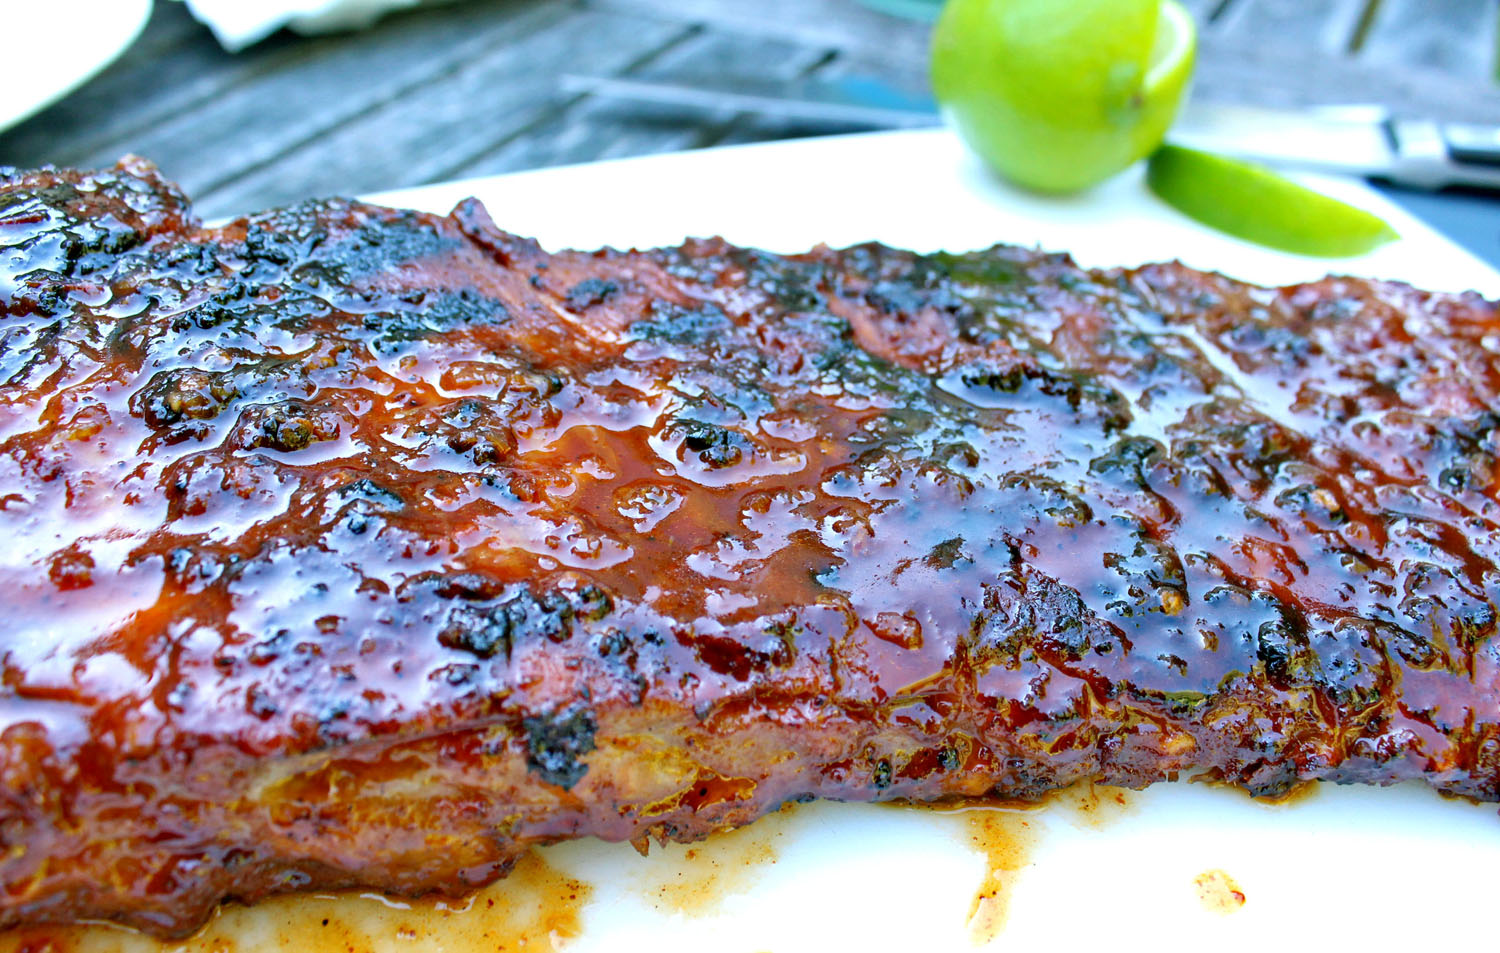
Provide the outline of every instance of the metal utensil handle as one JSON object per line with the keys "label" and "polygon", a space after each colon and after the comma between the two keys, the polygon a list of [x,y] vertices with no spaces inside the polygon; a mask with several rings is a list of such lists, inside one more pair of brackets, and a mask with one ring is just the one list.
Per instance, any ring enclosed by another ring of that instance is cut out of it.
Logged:
{"label": "metal utensil handle", "polygon": [[1500,127],[1449,123],[1441,126],[1441,132],[1450,154],[1456,161],[1468,164],[1500,167]]}

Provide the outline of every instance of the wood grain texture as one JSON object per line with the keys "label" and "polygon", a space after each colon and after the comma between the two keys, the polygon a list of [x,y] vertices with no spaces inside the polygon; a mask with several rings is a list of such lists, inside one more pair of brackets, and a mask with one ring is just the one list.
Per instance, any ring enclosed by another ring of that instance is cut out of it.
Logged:
{"label": "wood grain texture", "polygon": [[[930,84],[926,69],[903,68],[903,64],[894,64],[873,55],[837,53],[818,65],[814,75],[821,80],[833,80],[843,77],[862,79],[877,77],[886,85],[905,94],[918,94],[929,90]],[[753,115],[744,117],[727,131],[720,144],[734,144],[768,140],[867,131],[874,127],[850,123],[816,122],[785,117]]]}
{"label": "wood grain texture", "polygon": [[[330,130],[385,103],[410,96],[487,48],[515,43],[532,32],[561,20],[569,13],[563,4],[478,3],[456,5],[390,20],[390,26],[351,38],[335,36],[294,44],[294,56],[274,69],[236,86],[199,107],[155,125],[127,142],[131,151],[155,157],[164,170],[204,197],[250,171],[277,161],[325,136]],[[118,150],[111,149],[90,157],[90,165],[109,161]]]}
{"label": "wood grain texture", "polygon": [[[507,42],[485,44],[421,85],[373,105],[276,160],[206,193],[199,203],[205,214],[231,214],[263,206],[329,193],[354,194],[459,176],[478,156],[515,137],[532,137],[560,125],[554,118],[567,97],[559,88],[558,76],[582,63],[594,72],[618,72],[646,60],[685,34],[688,28],[664,21],[645,21],[596,11],[582,11],[564,16],[548,16],[545,24]],[[596,130],[579,124],[576,131],[597,150]]]}
{"label": "wood grain texture", "polygon": [[898,64],[925,64],[928,53],[929,25],[875,12],[851,0],[684,0],[587,0],[591,6],[706,25],[739,35],[769,37],[807,45],[875,55]]}
{"label": "wood grain texture", "polygon": [[1223,4],[1225,0],[1178,0],[1195,18],[1201,25],[1211,18]]}
{"label": "wood grain texture", "polygon": [[[1218,6],[1197,4],[1198,15],[1209,20],[1201,42],[1195,89],[1201,98],[1277,106],[1383,101],[1400,114],[1473,121],[1500,121],[1500,92],[1463,77],[1432,69],[1392,69],[1384,64],[1363,64],[1346,55],[1370,0],[1239,0]],[[920,71],[926,62],[928,26],[866,11],[852,0],[772,0],[748,5],[735,0],[588,0],[592,5],[719,26],[739,33],[828,46],[856,56],[865,56],[881,70]]]}
{"label": "wood grain texture", "polygon": [[[460,175],[485,175],[546,166],[705,147],[722,143],[736,126],[754,125],[756,119],[728,110],[694,113],[581,95],[563,106],[563,114],[523,136],[516,136],[454,171]],[[674,75],[702,75],[720,70],[726,73],[759,75],[764,78],[793,78],[805,74],[827,59],[825,52],[815,47],[762,38],[746,38],[715,31],[695,30],[693,35],[633,73],[638,76],[669,78]],[[781,138],[763,133],[755,139]]]}
{"label": "wood grain texture", "polygon": [[[240,54],[227,55],[179,3],[159,2],[143,36],[122,59],[66,100],[0,136],[0,163],[103,165],[130,151],[150,156],[199,196],[208,215],[220,215],[320,194],[363,192],[454,177],[720,144],[845,131],[856,127],[728,113],[679,113],[606,101],[562,90],[559,78],[568,73],[643,75],[859,76],[910,89],[925,89],[928,25],[876,13],[854,0],[470,0],[387,17],[368,31],[311,39],[280,33]],[[1403,115],[1500,122],[1500,90],[1492,82],[1497,3],[1489,0],[1183,0],[1204,28],[1195,94],[1202,99],[1285,105],[1381,101]]]}
{"label": "wood grain texture", "polygon": [[1477,82],[1433,70],[1395,69],[1332,55],[1308,55],[1264,45],[1241,45],[1229,38],[1208,35],[1200,43],[1200,67],[1195,78],[1194,96],[1207,101],[1240,102],[1272,106],[1295,106],[1321,104],[1384,103],[1398,115],[1460,121],[1500,123],[1500,91]]}
{"label": "wood grain texture", "polygon": [[1472,78],[1486,83],[1496,78],[1497,31],[1500,27],[1500,4],[1492,0],[1380,0],[1359,52],[1360,58],[1366,62],[1408,68],[1413,67],[1432,68],[1455,76]]}
{"label": "wood grain texture", "polygon": [[51,108],[7,131],[0,131],[0,161],[21,165],[84,163],[89,156],[122,146],[129,136],[208,100],[271,69],[290,54],[284,37],[278,37],[236,57],[221,49],[180,3],[158,3],[140,39],[95,79]]}
{"label": "wood grain texture", "polygon": [[1370,0],[1238,0],[1225,8],[1215,21],[1215,32],[1234,39],[1241,45],[1312,49],[1341,54],[1348,50]]}
{"label": "wood grain texture", "polygon": [[[87,151],[64,143],[53,151],[60,161],[88,166],[105,166],[127,152],[147,155],[192,191],[205,196],[250,171],[275,164],[338,125],[383,103],[406,96],[489,46],[502,46],[569,15],[567,4],[500,2],[477,2],[393,17],[378,29],[356,35],[272,42],[266,52],[252,51],[243,66],[235,57],[224,70],[205,70],[205,83],[224,85],[192,106],[169,110],[160,119],[122,136],[86,143]],[[125,106],[151,114],[162,110],[155,91],[147,88]],[[20,158],[28,164],[41,157]]]}

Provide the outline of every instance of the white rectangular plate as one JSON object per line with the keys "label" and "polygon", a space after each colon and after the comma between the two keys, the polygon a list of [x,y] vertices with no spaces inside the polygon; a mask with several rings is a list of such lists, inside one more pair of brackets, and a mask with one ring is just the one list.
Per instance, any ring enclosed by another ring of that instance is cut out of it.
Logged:
{"label": "white rectangular plate", "polygon": [[[1175,783],[1139,793],[1100,789],[1067,792],[1043,810],[950,812],[862,805],[805,804],[696,846],[669,845],[642,859],[628,846],[579,841],[538,851],[510,877],[461,905],[307,896],[229,911],[188,943],[162,945],[109,928],[67,932],[70,947],[88,950],[293,951],[544,950],[734,953],[905,949],[925,953],[983,948],[1155,950],[1180,944],[1215,950],[1433,947],[1489,939],[1500,826],[1494,807],[1444,800],[1419,787],[1323,789],[1283,805],[1260,804],[1235,791]],[[668,245],[711,234],[781,252],[875,240],[918,250],[965,250],[1005,242],[1069,251],[1086,266],[1131,265],[1168,258],[1265,284],[1321,278],[1330,263],[1272,252],[1206,231],[1164,206],[1146,191],[1138,170],[1078,199],[1043,199],[998,185],[946,132],[914,132],[809,140],[611,162],[427,187],[377,196],[378,202],[442,212],[470,194],[482,198],[501,227],[557,247]],[[1314,186],[1383,215],[1404,237],[1367,256],[1335,263],[1333,270],[1500,298],[1500,275],[1357,182],[1310,177]]]}

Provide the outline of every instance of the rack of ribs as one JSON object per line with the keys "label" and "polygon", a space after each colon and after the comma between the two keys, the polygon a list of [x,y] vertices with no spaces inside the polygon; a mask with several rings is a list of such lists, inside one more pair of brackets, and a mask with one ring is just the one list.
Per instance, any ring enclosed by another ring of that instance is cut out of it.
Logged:
{"label": "rack of ribs", "polygon": [[222,899],[355,886],[404,894],[462,891],[501,876],[527,846],[589,835],[617,841],[688,840],[749,822],[789,800],[1030,798],[1083,779],[1130,787],[1197,777],[1271,796],[1307,780],[1385,784],[1415,777],[1453,795],[1500,800],[1500,521],[1495,478],[1500,416],[1500,309],[1485,299],[1347,277],[1270,290],[1173,264],[1086,271],[1062,255],[1015,248],[927,256],[874,245],[780,256],[705,239],[654,251],[549,252],[497,228],[476,201],[442,217],[330,199],[203,228],[180,191],[142,160],[101,172],[0,170],[0,709],[0,926],[107,918],[167,936],[193,930]]}

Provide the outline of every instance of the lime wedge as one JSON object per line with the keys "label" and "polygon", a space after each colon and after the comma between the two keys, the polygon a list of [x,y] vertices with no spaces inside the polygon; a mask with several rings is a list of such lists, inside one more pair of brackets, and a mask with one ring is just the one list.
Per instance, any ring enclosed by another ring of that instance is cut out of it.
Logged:
{"label": "lime wedge", "polygon": [[1262,166],[1168,144],[1161,147],[1149,160],[1147,178],[1151,190],[1173,207],[1204,224],[1234,236],[1280,250],[1316,257],[1348,257],[1363,254],[1399,236],[1385,221],[1375,215],[1292,182]]}

